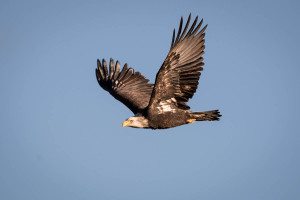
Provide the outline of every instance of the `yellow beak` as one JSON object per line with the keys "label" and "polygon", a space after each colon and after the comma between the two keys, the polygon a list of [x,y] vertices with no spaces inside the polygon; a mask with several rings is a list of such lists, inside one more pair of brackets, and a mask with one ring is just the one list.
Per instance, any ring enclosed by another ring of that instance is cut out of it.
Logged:
{"label": "yellow beak", "polygon": [[125,127],[130,125],[130,121],[127,121],[127,120],[123,122],[122,126]]}

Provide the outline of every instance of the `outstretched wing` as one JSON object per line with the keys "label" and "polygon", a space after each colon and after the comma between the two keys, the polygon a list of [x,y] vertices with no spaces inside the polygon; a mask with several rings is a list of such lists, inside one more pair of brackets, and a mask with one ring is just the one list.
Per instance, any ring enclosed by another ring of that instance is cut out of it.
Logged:
{"label": "outstretched wing", "polygon": [[170,50],[165,60],[156,76],[155,84],[149,106],[149,109],[157,109],[160,111],[174,111],[174,108],[179,108],[188,110],[189,106],[186,104],[190,97],[192,98],[197,88],[199,78],[203,69],[202,67],[204,64],[202,55],[204,54],[204,42],[205,30],[207,25],[198,32],[203,22],[203,18],[197,26],[197,16],[195,20],[188,31],[191,15],[189,17],[183,31],[182,30],[183,19],[181,18],[179,29],[175,40],[175,29],[174,29],[172,41]]}
{"label": "outstretched wing", "polygon": [[98,58],[97,63],[96,75],[97,79],[100,86],[111,94],[111,95],[124,104],[135,114],[140,112],[148,106],[151,95],[153,88],[153,84],[148,84],[149,80],[142,75],[138,72],[136,72],[131,68],[128,69],[128,65],[126,63],[120,73],[120,65],[118,61],[114,63],[113,59],[110,59],[109,67],[109,71],[108,73],[107,64],[103,58],[102,65]]}

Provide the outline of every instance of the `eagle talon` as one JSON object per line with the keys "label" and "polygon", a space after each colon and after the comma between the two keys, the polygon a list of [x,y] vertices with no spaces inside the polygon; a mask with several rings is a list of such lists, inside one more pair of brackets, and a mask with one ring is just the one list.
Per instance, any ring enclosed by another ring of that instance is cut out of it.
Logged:
{"label": "eagle talon", "polygon": [[192,123],[196,121],[196,119],[188,119],[187,121],[188,123]]}

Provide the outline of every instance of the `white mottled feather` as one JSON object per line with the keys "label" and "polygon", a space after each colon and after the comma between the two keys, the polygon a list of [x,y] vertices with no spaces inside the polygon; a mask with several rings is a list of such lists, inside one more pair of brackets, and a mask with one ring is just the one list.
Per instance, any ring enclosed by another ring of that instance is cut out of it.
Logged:
{"label": "white mottled feather", "polygon": [[161,101],[158,105],[157,109],[159,110],[159,113],[170,112],[174,112],[177,110],[174,108],[172,108],[172,104],[174,106],[175,103],[176,105],[176,99],[174,98],[170,98],[172,99],[169,99],[165,101]]}

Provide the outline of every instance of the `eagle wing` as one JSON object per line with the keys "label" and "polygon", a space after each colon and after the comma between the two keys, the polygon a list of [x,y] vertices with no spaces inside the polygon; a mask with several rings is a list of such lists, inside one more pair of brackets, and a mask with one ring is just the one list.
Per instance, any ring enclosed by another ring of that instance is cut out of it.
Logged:
{"label": "eagle wing", "polygon": [[197,16],[188,31],[188,27],[192,16],[190,14],[183,31],[182,30],[183,19],[181,19],[177,35],[175,40],[175,28],[174,31],[170,50],[165,60],[156,76],[155,84],[149,105],[149,109],[158,109],[158,111],[173,111],[177,108],[188,110],[190,108],[187,104],[188,100],[192,98],[197,89],[198,83],[204,63],[203,61],[204,47],[205,49],[204,42],[205,30],[207,25],[198,32],[203,22],[203,18],[197,26]]}
{"label": "eagle wing", "polygon": [[109,71],[108,73],[107,64],[103,58],[102,64],[98,58],[97,63],[96,75],[97,79],[100,86],[111,94],[115,98],[124,104],[135,114],[140,112],[148,106],[151,95],[153,88],[153,84],[148,84],[149,80],[142,75],[138,72],[134,72],[133,68],[129,68],[126,63],[120,72],[120,65],[118,61],[114,63],[113,59],[110,59],[109,67]]}

